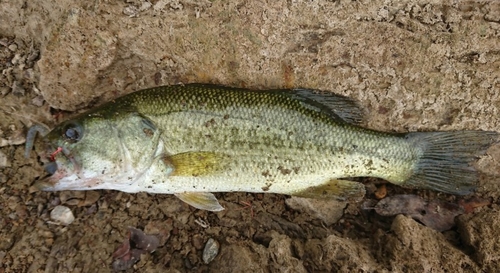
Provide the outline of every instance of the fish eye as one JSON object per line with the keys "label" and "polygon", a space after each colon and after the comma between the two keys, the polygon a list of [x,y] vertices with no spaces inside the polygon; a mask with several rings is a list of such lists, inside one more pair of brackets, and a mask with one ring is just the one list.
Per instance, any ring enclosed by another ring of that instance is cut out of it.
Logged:
{"label": "fish eye", "polygon": [[83,134],[83,130],[81,126],[77,124],[71,123],[63,127],[62,135],[65,139],[67,141],[71,143],[75,143],[82,139]]}

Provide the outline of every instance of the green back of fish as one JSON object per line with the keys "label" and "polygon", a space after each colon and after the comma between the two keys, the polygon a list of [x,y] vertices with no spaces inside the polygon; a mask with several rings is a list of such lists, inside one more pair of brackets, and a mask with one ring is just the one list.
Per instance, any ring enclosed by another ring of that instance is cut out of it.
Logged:
{"label": "green back of fish", "polygon": [[[150,89],[130,94],[117,100],[115,104],[118,109],[127,109],[139,112],[145,115],[159,116],[173,112],[190,111],[202,111],[221,114],[227,114],[227,111],[233,109],[239,110],[243,108],[255,109],[257,111],[262,111],[269,107],[278,108],[284,110],[291,110],[297,113],[296,118],[301,118],[300,115],[308,116],[322,122],[339,124],[344,123],[341,119],[335,112],[321,104],[312,100],[304,102],[305,99],[300,99],[293,90],[271,90],[259,91],[210,85],[196,84],[191,84],[187,85],[181,85],[167,86]],[[276,117],[265,117],[270,119]]]}

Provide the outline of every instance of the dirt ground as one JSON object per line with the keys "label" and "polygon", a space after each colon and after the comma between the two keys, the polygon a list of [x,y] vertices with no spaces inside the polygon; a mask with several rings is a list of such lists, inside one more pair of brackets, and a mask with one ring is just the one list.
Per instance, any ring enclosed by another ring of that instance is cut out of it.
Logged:
{"label": "dirt ground", "polygon": [[[380,217],[365,205],[375,199],[374,192],[382,181],[364,178],[368,193],[364,201],[350,204],[328,201],[317,202],[270,194],[226,193],[217,195],[226,210],[217,213],[195,210],[172,196],[123,193],[114,191],[37,193],[29,188],[44,171],[35,152],[27,159],[23,157],[26,128],[37,123],[52,126],[76,113],[126,93],[152,86],[194,82],[219,84],[257,89],[304,87],[326,90],[356,98],[369,114],[365,126],[386,131],[411,131],[476,129],[500,131],[500,1],[425,0],[335,1],[208,0],[44,1],[0,0],[0,240],[0,272],[112,272],[112,253],[126,238],[129,225],[158,236],[161,246],[152,254],[144,254],[129,272],[495,272],[500,261],[500,145],[493,146],[476,165],[483,174],[476,196],[491,200],[491,204],[455,218],[456,226],[449,231],[437,232],[406,216]],[[50,213],[57,204],[69,207],[76,218],[68,227],[50,220]],[[462,198],[426,191],[411,191],[388,185],[388,194],[415,193],[429,200],[440,199],[457,202]],[[210,237],[220,243],[220,253],[210,264],[202,261],[203,248]],[[242,202],[251,202],[251,208],[246,207]]]}

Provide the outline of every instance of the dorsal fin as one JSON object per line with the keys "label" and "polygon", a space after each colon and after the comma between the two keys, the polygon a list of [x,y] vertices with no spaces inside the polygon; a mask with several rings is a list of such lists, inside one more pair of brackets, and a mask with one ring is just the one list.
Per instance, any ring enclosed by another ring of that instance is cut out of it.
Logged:
{"label": "dorsal fin", "polygon": [[305,89],[294,89],[292,93],[295,99],[297,99],[309,105],[319,109],[327,113],[334,113],[333,118],[337,117],[348,123],[355,124],[361,123],[364,119],[364,112],[355,100],[344,96],[317,90]]}

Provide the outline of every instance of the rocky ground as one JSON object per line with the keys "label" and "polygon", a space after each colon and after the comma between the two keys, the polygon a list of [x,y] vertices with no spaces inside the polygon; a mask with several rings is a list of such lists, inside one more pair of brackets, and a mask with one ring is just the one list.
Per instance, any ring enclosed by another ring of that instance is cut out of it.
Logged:
{"label": "rocky ground", "polygon": [[[217,194],[226,210],[217,213],[195,210],[172,196],[124,193],[112,191],[47,193],[32,191],[31,186],[43,172],[39,158],[34,152],[28,160],[23,157],[26,129],[35,123],[51,127],[74,114],[126,93],[152,86],[194,82],[219,84],[257,89],[304,87],[326,90],[356,98],[369,114],[365,125],[379,130],[403,132],[410,131],[477,129],[500,131],[500,1],[425,0],[383,1],[246,1],[137,0],[121,1],[29,1],[11,0],[0,2],[0,231],[0,272],[112,272],[113,253],[128,236],[128,227],[135,227],[158,237],[160,246],[152,253],[144,254],[127,272],[490,272],[496,271],[500,260],[500,145],[493,146],[476,165],[483,175],[475,198],[488,201],[476,209],[455,218],[456,225],[450,231],[438,232],[406,216],[380,217],[370,206],[380,193],[382,180],[362,179],[368,191],[365,201],[350,204],[328,201],[318,202],[279,195],[238,193]],[[429,200],[444,200],[455,203],[468,201],[471,197],[457,197],[426,191],[410,191],[387,185],[387,196],[411,192]],[[58,205],[69,207],[76,219],[64,226],[50,218],[51,211]],[[220,252],[212,262],[205,264],[201,255],[209,237],[220,243]]]}

